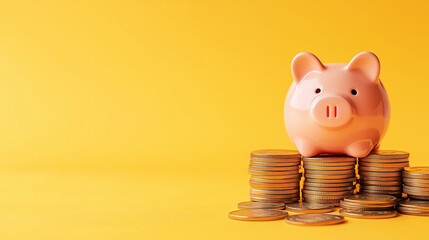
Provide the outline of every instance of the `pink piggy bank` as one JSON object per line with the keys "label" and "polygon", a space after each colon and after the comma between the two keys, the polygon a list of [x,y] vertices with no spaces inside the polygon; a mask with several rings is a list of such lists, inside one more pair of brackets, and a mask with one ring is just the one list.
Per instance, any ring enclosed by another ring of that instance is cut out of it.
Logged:
{"label": "pink piggy bank", "polygon": [[381,140],[385,134],[390,120],[390,109],[388,97],[383,85],[379,79],[380,65],[378,58],[372,52],[362,52],[355,56],[348,64],[340,63],[322,64],[316,56],[310,53],[304,52],[297,55],[292,62],[292,73],[294,80],[290,87],[286,99],[284,109],[285,124],[288,133],[301,155],[308,157],[323,153],[332,154],[344,154],[355,157],[363,157],[369,154],[373,149],[377,149]]}

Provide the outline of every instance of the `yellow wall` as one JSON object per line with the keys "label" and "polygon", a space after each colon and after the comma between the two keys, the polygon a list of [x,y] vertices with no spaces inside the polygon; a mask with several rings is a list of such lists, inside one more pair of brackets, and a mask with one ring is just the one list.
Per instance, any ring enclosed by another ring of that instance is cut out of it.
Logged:
{"label": "yellow wall", "polygon": [[[283,121],[283,102],[291,81],[290,64],[293,57],[301,51],[312,51],[324,62],[347,62],[360,51],[373,51],[381,60],[381,78],[390,97],[392,113],[389,130],[381,144],[382,149],[406,150],[411,153],[411,165],[429,165],[428,142],[429,50],[428,1],[219,1],[0,1],[0,168],[5,169],[47,170],[52,171],[74,170],[94,172],[115,172],[160,175],[174,173],[193,177],[207,172],[217,179],[227,175],[240,180],[240,193],[246,193],[248,155],[251,150],[263,148],[294,148],[286,133]],[[231,207],[241,199],[230,198]]]}

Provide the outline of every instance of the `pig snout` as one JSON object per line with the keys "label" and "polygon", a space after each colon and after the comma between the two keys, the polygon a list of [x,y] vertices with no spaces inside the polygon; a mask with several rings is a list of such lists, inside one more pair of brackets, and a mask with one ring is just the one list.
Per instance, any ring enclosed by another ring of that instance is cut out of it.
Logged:
{"label": "pig snout", "polygon": [[352,119],[353,115],[353,109],[350,103],[345,98],[337,96],[324,96],[326,97],[321,97],[314,100],[311,106],[311,114],[314,119],[321,125],[327,127],[331,127],[333,128],[342,126],[348,123]]}

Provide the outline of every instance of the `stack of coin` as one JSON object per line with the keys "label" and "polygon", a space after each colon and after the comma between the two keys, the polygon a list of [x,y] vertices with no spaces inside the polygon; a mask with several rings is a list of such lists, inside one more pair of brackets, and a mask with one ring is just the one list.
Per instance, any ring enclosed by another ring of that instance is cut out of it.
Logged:
{"label": "stack of coin", "polygon": [[399,203],[397,208],[400,213],[405,214],[412,215],[425,216],[429,216],[429,201],[415,200],[411,199],[407,199],[400,202]]}
{"label": "stack of coin", "polygon": [[356,158],[339,155],[320,155],[315,157],[303,157],[303,163],[305,180],[302,192],[303,199],[305,202],[318,203],[328,203],[338,207],[341,199],[354,193],[354,184],[356,180],[355,166],[356,164]]}
{"label": "stack of coin", "polygon": [[394,208],[397,204],[396,197],[388,195],[368,194],[360,194],[358,195],[352,195],[347,197],[342,201],[340,205],[342,208],[339,212],[343,215],[347,217],[360,218],[389,218],[398,215]]}
{"label": "stack of coin", "polygon": [[421,200],[429,200],[429,167],[406,167],[404,170],[403,175],[404,187],[403,191],[407,194],[409,198]]}
{"label": "stack of coin", "polygon": [[301,157],[298,151],[288,150],[259,150],[251,152],[251,159],[249,167],[249,173],[251,174],[250,183],[250,197],[251,201],[277,203],[288,203],[297,202],[301,196],[299,191],[300,187],[301,175],[300,171]]}
{"label": "stack of coin", "polygon": [[401,151],[389,150],[378,150],[371,153],[366,157],[359,159],[358,165],[358,170],[360,178],[359,183],[359,193],[382,194],[386,194],[395,196],[399,198],[402,196],[402,172],[405,167],[409,166],[409,153]]}

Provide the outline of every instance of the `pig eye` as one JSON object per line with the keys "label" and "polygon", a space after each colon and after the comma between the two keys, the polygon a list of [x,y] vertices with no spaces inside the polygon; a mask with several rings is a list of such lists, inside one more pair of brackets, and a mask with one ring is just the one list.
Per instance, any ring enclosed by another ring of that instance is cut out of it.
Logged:
{"label": "pig eye", "polygon": [[316,94],[320,93],[321,91],[320,87],[319,89],[318,87],[315,91]]}
{"label": "pig eye", "polygon": [[357,90],[353,89],[351,91],[352,96],[353,95],[357,95]]}

